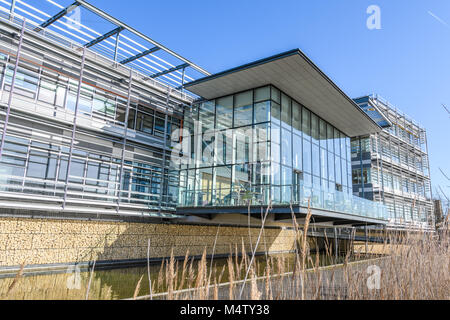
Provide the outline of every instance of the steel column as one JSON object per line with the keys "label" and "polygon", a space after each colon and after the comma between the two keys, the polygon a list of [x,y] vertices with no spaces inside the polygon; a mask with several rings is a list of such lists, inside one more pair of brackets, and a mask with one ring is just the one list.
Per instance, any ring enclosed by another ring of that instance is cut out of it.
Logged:
{"label": "steel column", "polygon": [[185,76],[185,69],[187,68],[183,68],[182,71],[182,79],[181,92],[184,92]]}
{"label": "steel column", "polygon": [[83,78],[84,72],[85,60],[86,52],[86,48],[83,47],[81,66],[80,72],[79,83],[77,91],[76,101],[74,113],[73,127],[69,155],[67,167],[66,178],[64,190],[63,208],[64,210],[66,206],[69,178],[70,172],[72,159],[73,155],[73,147],[76,136],[77,123],[78,109],[80,97]]}
{"label": "steel column", "polygon": [[368,234],[367,223],[364,227],[365,233],[365,251],[367,255],[368,253]]}
{"label": "steel column", "polygon": [[[26,19],[24,19],[23,22],[19,40],[17,52],[16,56],[16,60],[10,87],[10,93],[8,98],[8,102],[3,130],[2,135],[0,147],[0,160],[2,157],[3,151],[7,129],[7,128],[9,121],[11,107],[13,95],[15,87],[15,83],[17,72],[19,65],[20,55],[22,47],[23,40],[26,23]],[[6,70],[5,73],[6,75]]]}
{"label": "steel column", "polygon": [[129,111],[131,103],[132,80],[132,71],[130,70],[129,84],[128,91],[127,104],[125,118],[125,123],[124,136],[122,149],[121,162],[118,185],[117,194],[117,213],[119,213],[120,207],[121,192],[122,176],[124,171],[124,167],[126,148],[128,129]]}
{"label": "steel column", "polygon": [[[166,165],[166,155],[167,141],[168,121],[168,110],[171,92],[171,88],[168,89],[166,104],[165,122],[164,131],[164,141],[163,156],[162,173],[160,190],[159,207],[159,213],[161,213],[162,199],[164,195],[164,176]],[[168,177],[167,179],[167,184],[168,182]]]}
{"label": "steel column", "polygon": [[334,228],[334,239],[335,249],[334,247],[335,255],[335,263],[337,263],[338,257],[338,241],[337,228]]}
{"label": "steel column", "polygon": [[16,0],[12,0],[11,2],[10,11],[10,15],[13,15],[15,12]]}
{"label": "steel column", "polygon": [[114,55],[114,61],[117,62],[118,52],[119,48],[120,34],[119,32],[116,36],[115,48]]}

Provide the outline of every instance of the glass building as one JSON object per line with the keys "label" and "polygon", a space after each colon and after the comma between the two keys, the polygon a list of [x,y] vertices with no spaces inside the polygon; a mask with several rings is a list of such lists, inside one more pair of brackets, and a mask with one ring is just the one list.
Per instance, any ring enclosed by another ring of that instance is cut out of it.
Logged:
{"label": "glass building", "polygon": [[[300,187],[326,191],[335,194],[348,195],[352,193],[351,185],[350,138],[274,86],[266,86],[197,104],[190,110],[185,112],[184,123],[186,130],[184,138],[198,140],[199,150],[192,150],[190,163],[184,164],[180,173],[182,204],[233,205],[252,199],[255,203],[270,203],[277,204],[299,202]],[[196,126],[201,128],[196,132]]]}
{"label": "glass building", "polygon": [[[179,158],[180,172],[179,205],[182,211],[195,212],[195,208],[202,211],[210,207],[276,206],[287,209],[292,205],[383,219],[387,213],[383,205],[352,195],[351,138],[330,122],[329,112],[324,112],[325,117],[319,115],[307,106],[284,91],[283,86],[289,90],[297,90],[299,84],[293,79],[278,86],[272,83],[278,80],[273,76],[264,80],[270,84],[243,90],[236,89],[228,90],[227,77],[233,77],[235,87],[250,87],[246,80],[253,73],[263,73],[271,68],[273,63],[287,63],[297,59],[305,61],[295,50],[187,84],[187,88],[201,96],[210,91],[237,91],[211,99],[203,99],[184,112],[184,130],[180,133],[183,142],[177,152],[182,149],[183,156]],[[355,115],[367,121],[355,104],[349,101]],[[298,90],[295,96],[303,97]]]}
{"label": "glass building", "polygon": [[[351,138],[378,133],[382,128],[363,111],[307,57],[297,49],[213,75],[167,48],[85,2],[79,2],[52,16],[22,1],[17,4],[24,16],[15,15],[13,7],[0,11],[0,182],[0,205],[7,214],[36,214],[83,217],[131,216],[182,219],[189,215],[210,214],[246,213],[248,204],[257,212],[262,207],[273,206],[274,213],[289,214],[291,205],[296,214],[303,215],[310,206],[316,221],[353,225],[386,223],[388,213],[384,204],[353,196]],[[76,28],[68,28],[66,20],[59,19],[77,6],[104,22],[110,23],[110,32],[101,33],[81,24]]]}
{"label": "glass building", "polygon": [[423,229],[434,228],[434,219],[427,142],[427,133],[423,127],[378,95],[372,95],[355,99],[359,106],[384,128],[381,132],[353,138],[351,144],[353,191],[355,195],[385,204],[389,213],[390,221],[388,226],[394,228],[418,228]]}

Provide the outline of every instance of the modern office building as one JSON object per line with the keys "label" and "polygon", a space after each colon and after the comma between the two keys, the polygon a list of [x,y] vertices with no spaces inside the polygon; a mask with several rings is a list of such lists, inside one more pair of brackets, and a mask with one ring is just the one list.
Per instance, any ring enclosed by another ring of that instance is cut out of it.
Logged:
{"label": "modern office building", "polygon": [[313,209],[315,222],[356,225],[362,217],[382,219],[386,217],[385,207],[352,195],[350,147],[350,137],[359,136],[359,132],[377,132],[382,129],[349,98],[298,49],[287,52],[197,80],[186,84],[186,89],[202,97],[191,109],[185,111],[183,138],[187,147],[181,160],[179,212],[194,214],[234,211],[246,213],[250,204],[258,215],[259,207],[271,205],[277,213],[276,219],[291,218],[291,204],[302,214],[309,205]]}
{"label": "modern office building", "polygon": [[385,204],[388,210],[390,218],[389,227],[398,228],[419,228],[424,229],[433,228],[434,220],[426,130],[420,125],[378,95],[372,95],[355,99],[355,102],[383,128],[381,132],[353,138],[351,149],[353,184],[353,191],[355,195]]}
{"label": "modern office building", "polygon": [[[243,238],[249,236],[248,225],[259,231],[263,219],[268,227],[266,243],[269,252],[292,251],[297,236],[292,230],[292,215],[300,225],[310,211],[314,225],[334,233],[336,247],[339,227],[366,226],[427,227],[433,224],[425,130],[375,96],[352,100],[300,50],[296,49],[215,74],[209,72],[147,36],[84,1],[41,1],[38,8],[25,0],[0,1],[0,266],[17,266],[25,260],[33,264],[76,263],[80,261],[133,261],[147,257],[148,239],[152,241],[152,258],[167,257],[173,248],[178,256],[202,254],[205,247],[214,248],[218,226],[227,225],[214,253],[229,254],[230,245],[242,244]],[[255,244],[256,236],[250,236],[249,242]]]}
{"label": "modern office building", "polygon": [[[295,213],[303,218],[308,207],[313,209],[315,222],[333,225],[385,224],[387,218],[384,204],[352,196],[351,138],[376,134],[381,131],[380,126],[365,113],[310,60],[297,49],[214,75],[160,44],[84,1],[77,1],[67,7],[60,6],[53,16],[22,1],[12,1],[9,7],[2,5],[0,15],[0,88],[2,139],[0,150],[0,204],[3,214],[37,214],[62,217],[85,217],[138,216],[170,219],[235,212],[246,213],[249,204],[255,215],[260,215],[260,207],[272,206],[277,219],[291,219],[291,205]],[[66,15],[80,9],[88,16],[103,20],[105,33],[101,33]]]}

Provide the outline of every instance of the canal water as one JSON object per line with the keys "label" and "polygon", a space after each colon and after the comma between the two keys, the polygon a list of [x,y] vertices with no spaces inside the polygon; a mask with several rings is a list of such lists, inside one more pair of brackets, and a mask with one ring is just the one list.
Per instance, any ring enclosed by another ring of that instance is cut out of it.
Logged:
{"label": "canal water", "polygon": [[[85,299],[87,291],[89,291],[88,299],[95,300],[113,300],[133,297],[137,288],[138,296],[148,295],[150,293],[147,266],[140,266],[120,269],[98,270],[91,272],[77,272],[46,275],[32,275],[20,277],[16,279],[8,278],[0,280],[0,299],[25,300],[76,300]],[[254,258],[258,276],[264,276],[268,258],[275,273],[282,273],[291,271],[295,262],[295,255],[290,253],[266,256],[264,255]],[[184,261],[174,262],[174,282],[178,288],[186,288],[189,281],[194,285],[200,264],[198,260],[189,260],[183,272]],[[167,291],[166,277],[170,268],[170,263],[150,264],[150,275],[153,289],[153,293],[163,292]],[[217,283],[227,282],[229,278],[229,264],[228,259],[215,259],[212,263],[211,284],[216,279]],[[247,261],[241,258],[232,257],[234,280],[244,278]],[[315,258],[313,253],[311,257],[317,261],[309,260],[308,268],[319,262],[320,266],[324,266],[342,262],[342,258],[337,261],[322,254]],[[209,268],[206,272],[209,276],[211,261],[207,260],[205,265]],[[182,284],[181,278],[185,279]]]}

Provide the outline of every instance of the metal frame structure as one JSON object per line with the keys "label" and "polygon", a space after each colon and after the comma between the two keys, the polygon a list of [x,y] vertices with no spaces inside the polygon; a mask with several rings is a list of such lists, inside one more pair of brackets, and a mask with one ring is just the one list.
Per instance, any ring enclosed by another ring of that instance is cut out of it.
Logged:
{"label": "metal frame structure", "polygon": [[[352,142],[353,146],[358,145],[358,159],[353,159],[353,177],[362,183],[354,183],[354,193],[359,195],[385,204],[390,212],[392,218],[389,227],[398,228],[433,228],[434,221],[428,149],[426,130],[419,124],[393,106],[386,100],[376,94],[354,100],[358,101],[367,100],[370,104],[376,106],[392,124],[390,128],[385,128],[382,132],[368,136],[354,138]],[[366,184],[363,170],[370,170],[370,181]],[[362,145],[363,140],[366,147]]]}
{"label": "metal frame structure", "polygon": [[[167,83],[178,90],[182,90],[186,81],[191,81],[200,76],[210,76],[209,72],[149,37],[83,0],[78,0],[66,6],[57,2],[66,0],[45,0],[49,5],[56,6],[59,11],[53,14],[45,12],[39,8],[35,8],[24,0],[3,0],[0,4],[0,10],[15,15],[20,14],[39,25],[35,27],[35,31],[44,32],[51,29],[67,36],[72,40],[82,44],[86,47],[98,52],[105,54],[121,64],[130,64],[132,68],[136,69],[154,79]],[[67,16],[76,9],[82,9],[98,18],[96,25],[112,26],[110,32],[98,32],[81,21],[77,21]],[[185,68],[195,73],[195,77],[185,74]],[[108,39],[115,36],[115,41],[109,41]],[[161,55],[156,55],[158,50]]]}
{"label": "metal frame structure", "polygon": [[[0,168],[5,169],[14,153],[14,147],[22,150],[19,156],[21,165],[13,165],[23,173],[2,173],[0,181],[0,202],[5,211],[19,209],[23,212],[46,212],[56,216],[74,214],[81,217],[91,214],[109,216],[134,216],[156,218],[179,218],[175,213],[176,202],[163,189],[163,185],[170,185],[170,172],[165,171],[165,162],[160,162],[170,148],[169,127],[173,127],[176,116],[181,123],[183,106],[191,106],[194,97],[152,78],[138,70],[118,64],[112,60],[95,52],[95,45],[77,44],[50,29],[35,31],[40,25],[23,17],[0,10],[1,39],[0,44],[0,119],[4,132],[1,147],[5,151],[0,158]],[[150,134],[139,131],[136,127],[138,114],[141,109],[153,115],[152,127],[154,132]],[[160,186],[153,191],[135,190],[131,185],[144,174]],[[114,104],[113,115],[99,114],[94,101],[97,96]],[[64,89],[62,99],[58,104],[57,92],[52,93],[56,100],[48,101],[48,85],[49,81]],[[89,168],[92,164],[111,178],[89,177]],[[29,173],[47,174],[51,165],[54,170],[54,179],[32,177]],[[83,163],[82,176],[72,173],[73,162]],[[46,167],[42,170],[32,169],[43,165],[36,162],[36,153],[40,159],[46,159]],[[163,128],[157,128],[157,117],[163,115]],[[86,92],[90,97],[90,110],[86,112]],[[21,74],[17,89],[14,88],[16,74]],[[128,123],[132,109],[134,120]],[[80,155],[80,148],[85,150],[86,155]],[[46,138],[51,131],[53,138]],[[5,117],[11,110],[11,117]]]}

